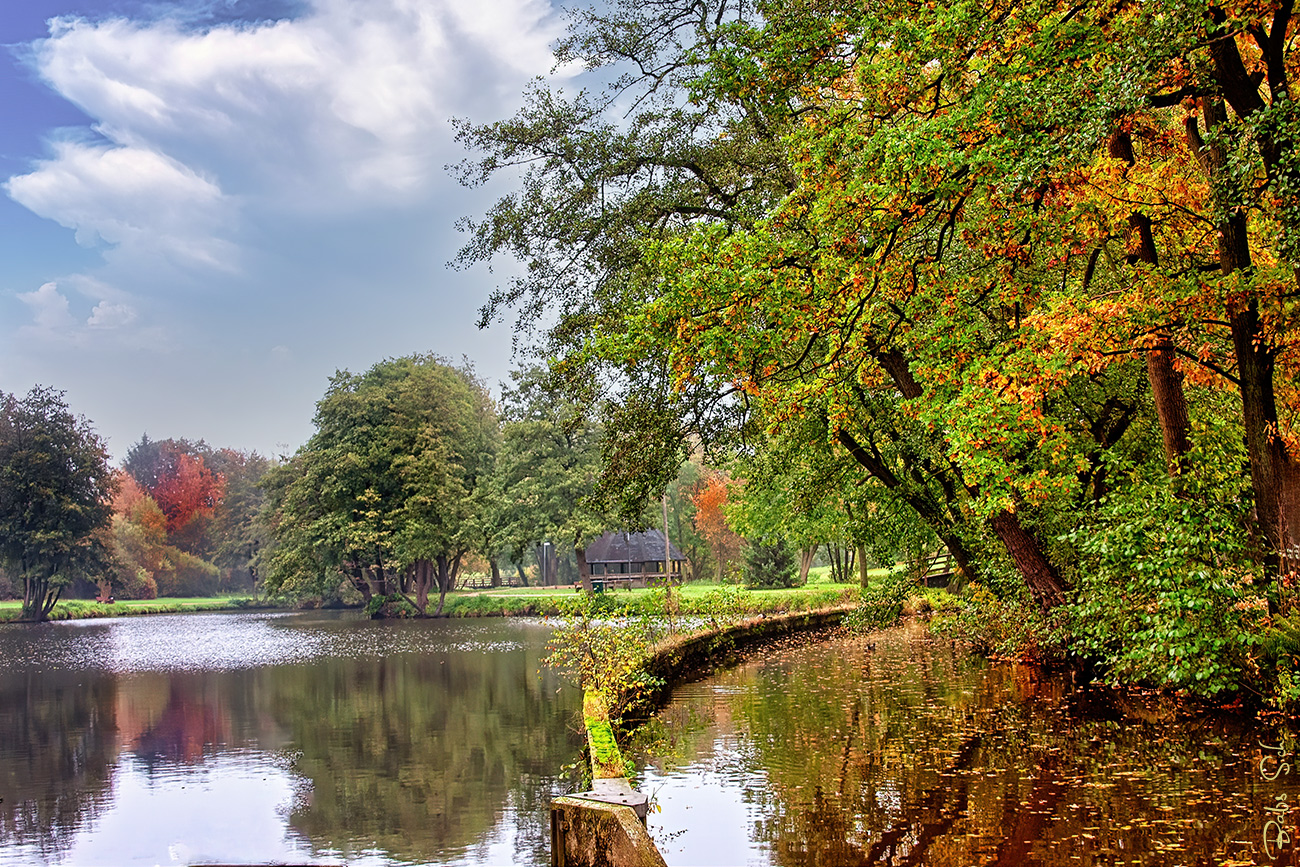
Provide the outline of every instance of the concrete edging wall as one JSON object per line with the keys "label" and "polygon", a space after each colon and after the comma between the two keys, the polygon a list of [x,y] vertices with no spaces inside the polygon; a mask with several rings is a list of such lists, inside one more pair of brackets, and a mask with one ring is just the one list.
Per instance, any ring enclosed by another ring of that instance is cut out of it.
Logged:
{"label": "concrete edging wall", "polygon": [[737,661],[748,651],[792,635],[832,628],[855,606],[841,606],[834,608],[753,618],[725,628],[667,640],[654,650],[645,663],[644,669],[663,684],[639,700],[625,705],[623,710],[636,716],[649,714],[666,703],[675,685],[705,676],[720,668]]}

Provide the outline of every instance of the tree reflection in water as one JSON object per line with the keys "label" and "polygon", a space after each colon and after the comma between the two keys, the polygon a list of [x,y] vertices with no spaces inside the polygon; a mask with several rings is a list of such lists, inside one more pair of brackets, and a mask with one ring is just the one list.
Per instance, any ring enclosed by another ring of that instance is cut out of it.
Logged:
{"label": "tree reflection in water", "polygon": [[57,860],[70,846],[75,830],[95,820],[112,799],[114,770],[118,757],[118,738],[115,724],[116,678],[108,675],[77,672],[41,672],[29,669],[0,675],[0,846],[28,844],[46,860]]}
{"label": "tree reflection in water", "polygon": [[[776,651],[686,690],[663,713],[658,755],[648,772],[675,805],[681,802],[680,790],[706,769],[729,768],[736,798],[752,818],[749,862],[788,865],[1009,865],[1290,863],[1292,852],[1277,860],[1264,858],[1261,837],[1267,807],[1283,792],[1296,802],[1294,783],[1263,784],[1255,770],[1264,733],[1227,714],[1177,718],[1156,704],[1121,705],[1102,690],[1077,688],[1068,679],[1021,666],[987,664],[912,625],[867,642],[847,640]],[[663,833],[685,853],[700,848],[691,838],[711,831],[664,816]]]}
{"label": "tree reflection in water", "polygon": [[[579,755],[578,696],[541,669],[547,630],[512,622],[380,624],[307,616],[239,615],[224,619],[211,616],[83,627],[55,623],[46,629],[0,631],[0,653],[21,661],[0,675],[0,865],[77,860],[166,860],[173,851],[217,861],[337,860],[362,855],[374,863],[543,863],[548,859],[550,798],[581,785],[560,772]],[[250,646],[248,667],[208,669],[206,659],[238,659],[237,649],[216,647],[233,633]],[[122,660],[156,664],[157,668],[108,670]],[[242,820],[249,825],[234,835],[220,830]],[[209,650],[197,665],[190,645]],[[285,649],[296,651],[290,660],[274,660]],[[245,787],[262,783],[255,799]]]}

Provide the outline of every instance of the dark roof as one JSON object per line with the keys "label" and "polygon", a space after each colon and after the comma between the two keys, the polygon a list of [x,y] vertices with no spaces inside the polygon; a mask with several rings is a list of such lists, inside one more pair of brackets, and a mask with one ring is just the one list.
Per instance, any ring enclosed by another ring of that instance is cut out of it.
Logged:
{"label": "dark roof", "polygon": [[[664,556],[664,535],[662,531],[654,529],[635,533],[620,531],[607,532],[586,548],[585,554],[587,563],[657,562]],[[671,561],[686,561],[685,557],[675,545],[670,545]]]}

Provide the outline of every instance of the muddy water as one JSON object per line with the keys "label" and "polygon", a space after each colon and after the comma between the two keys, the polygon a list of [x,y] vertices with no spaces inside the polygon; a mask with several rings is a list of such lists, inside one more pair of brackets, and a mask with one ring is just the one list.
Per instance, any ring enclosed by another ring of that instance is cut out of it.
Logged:
{"label": "muddy water", "polygon": [[662,809],[651,817],[651,828],[670,864],[895,865],[1291,864],[1294,859],[1295,818],[1300,812],[1300,770],[1284,733],[1221,713],[1186,719],[1158,701],[1123,700],[1026,667],[989,664],[913,626],[863,640],[845,640],[774,650],[734,670],[681,688],[646,735],[642,780]]}

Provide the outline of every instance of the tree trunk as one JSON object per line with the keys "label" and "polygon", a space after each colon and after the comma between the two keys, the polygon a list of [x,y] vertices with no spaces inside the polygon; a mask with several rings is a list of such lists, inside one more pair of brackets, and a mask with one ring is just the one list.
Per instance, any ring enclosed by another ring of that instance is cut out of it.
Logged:
{"label": "tree trunk", "polygon": [[363,598],[363,605],[368,605],[373,597],[373,594],[360,564],[353,561],[350,573],[347,576],[353,587],[359,591]]}
{"label": "tree trunk", "polygon": [[[1190,449],[1188,408],[1183,387],[1183,374],[1173,366],[1174,347],[1168,334],[1158,333],[1146,353],[1147,371],[1156,411],[1161,428],[1168,470],[1172,476],[1186,470],[1186,456]],[[1159,259],[1149,217],[1137,210],[1129,215],[1128,222],[1136,243],[1127,258],[1130,262],[1137,261],[1156,266]],[[1107,150],[1112,158],[1121,159],[1131,166],[1136,163],[1131,138],[1127,132],[1118,132],[1110,136]]]}
{"label": "tree trunk", "polygon": [[593,587],[590,572],[590,568],[585,556],[585,546],[575,544],[574,549],[580,580],[582,585],[583,591],[589,594],[593,592]]}
{"label": "tree trunk", "polygon": [[438,605],[432,616],[436,618],[443,616],[446,594],[453,586],[460,559],[459,555],[454,558],[454,562],[445,554],[440,554],[435,559],[436,571],[435,576],[439,591]]}
{"label": "tree trunk", "polygon": [[1169,335],[1157,335],[1155,344],[1147,351],[1147,373],[1160,425],[1168,470],[1171,475],[1183,473],[1187,468],[1186,456],[1190,450],[1190,426],[1187,403],[1183,387],[1183,374],[1173,366],[1174,348]]}
{"label": "tree trunk", "polygon": [[50,589],[46,589],[45,600],[41,610],[40,621],[43,622],[48,620],[49,616],[61,595],[62,587],[60,586]]}
{"label": "tree trunk", "polygon": [[1045,612],[1064,601],[1065,587],[1054,566],[1047,560],[1036,537],[1025,529],[1016,514],[1004,509],[992,516],[990,526],[1005,546],[1027,584],[1041,610]]}
{"label": "tree trunk", "polygon": [[430,560],[423,558],[415,562],[412,568],[414,581],[415,597],[415,605],[421,615],[426,615],[427,609],[429,592],[433,577],[433,566]]}
{"label": "tree trunk", "polygon": [[945,518],[945,512],[950,515],[954,512],[951,501],[947,510],[913,491],[906,489],[898,476],[894,474],[877,453],[863,446],[847,431],[841,430],[837,432],[837,440],[845,446],[858,463],[914,510],[923,523],[935,533],[953,555],[959,569],[967,581],[977,581],[979,576],[974,564],[973,557],[965,542],[965,537],[953,521]]}
{"label": "tree trunk", "polygon": [[805,547],[800,549],[800,560],[799,583],[801,586],[807,584],[809,573],[816,553],[817,545]]}
{"label": "tree trunk", "polygon": [[522,587],[529,587],[530,585],[521,562],[515,561],[514,565],[516,569],[518,578]]}
{"label": "tree trunk", "polygon": [[[1255,511],[1265,542],[1263,561],[1266,582],[1275,580],[1280,572],[1282,557],[1295,545],[1300,524],[1300,467],[1277,432],[1278,418],[1274,381],[1276,350],[1261,327],[1257,297],[1252,297],[1229,306],[1227,311],[1237,367],[1246,446],[1255,501]],[[1230,210],[1218,226],[1220,274],[1227,275],[1252,266],[1245,212],[1238,208]],[[1185,122],[1186,142],[1199,159],[1213,187],[1227,170],[1227,158],[1221,147],[1203,142],[1193,116]],[[1202,98],[1203,118],[1208,132],[1225,120],[1225,108],[1216,98]]]}
{"label": "tree trunk", "polygon": [[491,581],[490,586],[493,588],[499,588],[502,583],[500,569],[496,558],[489,558],[489,563],[491,575]]}
{"label": "tree trunk", "polygon": [[24,576],[24,597],[21,616],[24,621],[41,622],[48,620],[49,614],[59,597],[61,588],[50,589],[51,574],[43,575],[35,571],[25,571]]}
{"label": "tree trunk", "polygon": [[861,588],[866,589],[869,583],[869,571],[867,565],[867,561],[865,545],[861,543],[856,544],[855,556],[858,568],[858,574],[859,584]]}
{"label": "tree trunk", "polygon": [[367,578],[373,595],[383,597],[388,595],[387,583],[381,567],[371,566],[367,572]]}

